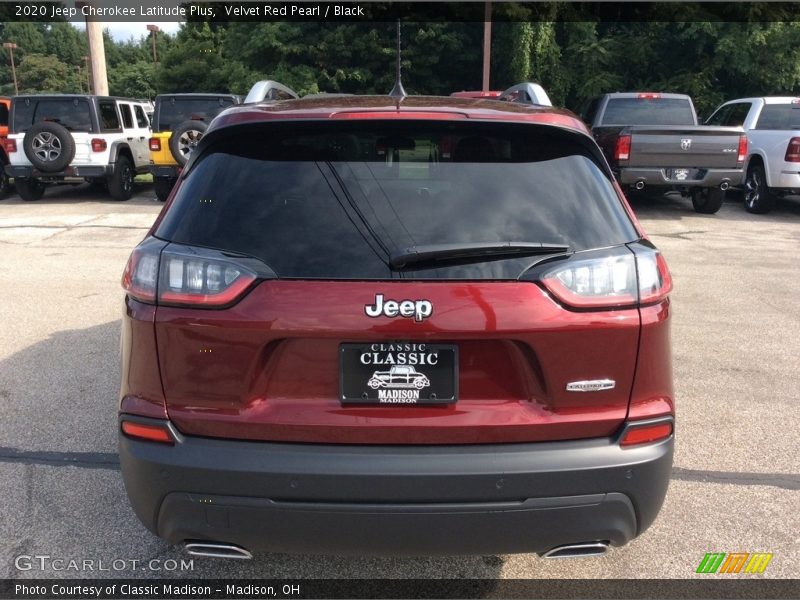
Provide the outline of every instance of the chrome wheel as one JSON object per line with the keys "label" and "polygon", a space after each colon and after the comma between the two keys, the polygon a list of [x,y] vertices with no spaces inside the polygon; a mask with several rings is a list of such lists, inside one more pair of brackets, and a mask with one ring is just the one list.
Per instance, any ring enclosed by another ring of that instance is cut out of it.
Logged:
{"label": "chrome wheel", "polygon": [[761,196],[763,182],[760,171],[754,168],[748,172],[745,184],[745,194],[744,196],[745,204],[748,208],[752,208],[757,205]]}
{"label": "chrome wheel", "polygon": [[50,132],[44,131],[36,135],[31,142],[31,146],[34,153],[39,159],[45,162],[52,162],[58,159],[62,153],[62,145],[61,141],[57,136]]}
{"label": "chrome wheel", "polygon": [[129,195],[132,191],[133,185],[133,181],[134,177],[132,168],[127,165],[124,168],[122,175],[122,187],[125,193]]}
{"label": "chrome wheel", "polygon": [[197,146],[203,136],[203,132],[196,130],[191,130],[191,129],[182,133],[179,138],[178,145],[179,152],[184,158],[188,159],[191,153]]}

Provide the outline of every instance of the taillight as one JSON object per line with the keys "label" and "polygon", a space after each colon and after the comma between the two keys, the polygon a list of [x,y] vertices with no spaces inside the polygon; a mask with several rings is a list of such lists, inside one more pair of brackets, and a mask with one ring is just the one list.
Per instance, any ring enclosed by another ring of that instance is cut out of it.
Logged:
{"label": "taillight", "polygon": [[128,436],[145,440],[170,444],[174,444],[175,441],[169,428],[165,425],[145,424],[129,421],[123,421],[121,425],[122,432]]}
{"label": "taillight", "polygon": [[205,307],[213,308],[229,305],[242,296],[257,278],[256,273],[217,252],[172,245],[165,246],[164,242],[151,238],[138,246],[131,255],[122,278],[122,284],[129,296],[142,302],[163,305]]}
{"label": "taillight", "polygon": [[792,137],[789,141],[786,151],[784,160],[787,162],[800,162],[800,137]]}
{"label": "taillight", "polygon": [[134,249],[123,272],[122,285],[128,295],[139,301],[147,303],[155,303],[156,297],[158,274],[159,252],[160,246],[155,249],[143,245]]}
{"label": "taillight", "polygon": [[16,140],[7,138],[5,141],[4,146],[6,153],[12,153],[17,152],[17,147]]}
{"label": "taillight", "polygon": [[624,253],[604,256],[593,256],[583,259],[573,258],[545,272],[540,280],[548,291],[564,304],[576,308],[616,308],[655,303],[666,297],[672,289],[672,280],[665,261],[657,250],[641,247],[632,253],[626,249]]}
{"label": "taillight", "polygon": [[614,156],[616,161],[623,161],[629,159],[631,147],[631,135],[620,135],[617,139]]}
{"label": "taillight", "polygon": [[659,99],[662,97],[661,93],[649,92],[638,93],[637,98],[642,99]]}
{"label": "taillight", "polygon": [[737,156],[737,162],[739,165],[743,164],[747,155],[748,149],[748,140],[746,135],[740,135],[739,140]]}
{"label": "taillight", "polygon": [[619,442],[623,447],[656,442],[668,438],[673,432],[673,427],[672,422],[661,422],[657,423],[643,423],[640,425],[633,423],[628,426]]}
{"label": "taillight", "polygon": [[151,151],[156,151],[156,152],[161,150],[161,143],[159,138],[153,137],[149,139],[149,147]]}
{"label": "taillight", "polygon": [[104,152],[107,148],[107,143],[105,139],[99,138],[91,138],[91,147],[93,152]]}
{"label": "taillight", "polygon": [[672,278],[664,257],[656,250],[648,252],[637,252],[636,256],[638,279],[639,303],[642,305],[655,303],[665,298],[672,289]]}
{"label": "taillight", "polygon": [[219,260],[181,254],[173,254],[168,251],[162,252],[158,300],[158,304],[220,306],[229,304],[239,297],[256,280],[256,275],[241,266]]}

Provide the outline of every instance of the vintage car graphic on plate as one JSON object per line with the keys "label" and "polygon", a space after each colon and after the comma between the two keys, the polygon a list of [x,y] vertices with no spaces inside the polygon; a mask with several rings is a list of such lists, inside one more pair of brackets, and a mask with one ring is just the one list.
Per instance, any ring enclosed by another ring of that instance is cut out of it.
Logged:
{"label": "vintage car graphic on plate", "polygon": [[399,365],[391,367],[389,371],[375,371],[367,384],[373,389],[383,388],[392,389],[420,389],[430,386],[430,381],[426,375],[417,371],[413,366]]}

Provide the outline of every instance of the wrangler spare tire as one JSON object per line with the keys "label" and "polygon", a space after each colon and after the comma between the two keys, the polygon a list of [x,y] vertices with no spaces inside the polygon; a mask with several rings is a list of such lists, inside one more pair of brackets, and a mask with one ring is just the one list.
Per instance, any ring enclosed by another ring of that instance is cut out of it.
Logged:
{"label": "wrangler spare tire", "polygon": [[180,124],[172,133],[169,144],[172,155],[180,166],[185,165],[188,160],[191,153],[195,148],[206,131],[208,126],[205,122],[198,120],[189,120]]}
{"label": "wrangler spare tire", "polygon": [[26,133],[23,140],[23,146],[25,154],[35,168],[43,172],[52,173],[62,171],[71,163],[75,154],[75,144],[71,134],[67,129],[58,123],[45,121],[33,125]]}

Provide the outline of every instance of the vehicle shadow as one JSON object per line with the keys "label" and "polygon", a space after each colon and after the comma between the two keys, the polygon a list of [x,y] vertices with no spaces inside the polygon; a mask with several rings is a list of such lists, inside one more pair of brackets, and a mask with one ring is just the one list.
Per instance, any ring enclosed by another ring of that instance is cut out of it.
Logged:
{"label": "vehicle shadow", "polygon": [[780,221],[790,219],[800,219],[800,196],[790,196],[782,198],[777,198],[775,206],[771,212],[764,215],[752,214],[745,210],[741,196],[734,191],[729,191],[722,207],[716,214],[708,215],[695,212],[690,198],[681,196],[678,192],[669,192],[665,194],[626,194],[629,204],[638,218],[657,220],[681,220],[690,217],[701,219],[720,219],[733,221],[754,222]]}
{"label": "vehicle shadow", "polygon": [[[48,185],[44,195],[41,199],[29,203],[32,204],[55,203],[64,203],[90,200],[113,203],[125,202],[114,200],[110,195],[107,189],[90,185],[89,183]],[[152,182],[136,179],[134,182],[133,195],[131,199],[146,198],[156,201]],[[4,198],[0,198],[0,203],[24,202],[13,188]]]}
{"label": "vehicle shadow", "polygon": [[[146,530],[130,509],[119,469],[117,450],[117,399],[119,387],[119,320],[89,327],[59,331],[0,360],[0,493],[7,500],[0,513],[0,577],[46,578],[53,577],[286,578],[352,579],[409,578],[474,578],[494,580],[500,577],[505,558],[498,556],[423,557],[346,557],[258,553],[249,561],[213,559],[187,556],[181,546],[170,546]],[[48,570],[17,571],[14,566],[14,556],[40,554],[81,560],[127,561],[125,568],[107,571],[75,572]],[[161,565],[191,561],[191,568],[154,571],[149,565],[154,559]],[[495,582],[478,583],[475,592],[482,596],[490,592]]]}

